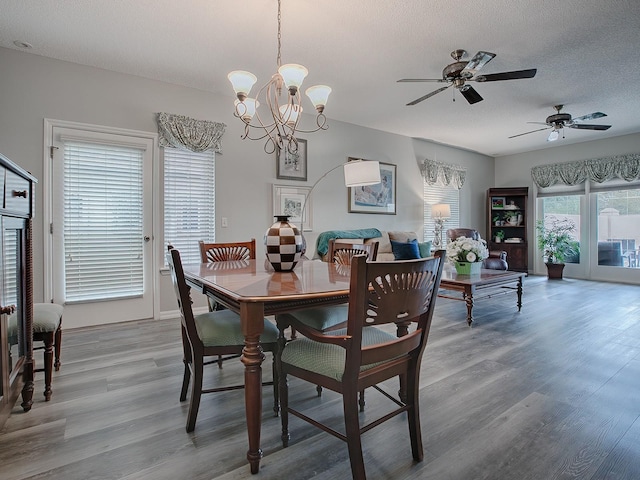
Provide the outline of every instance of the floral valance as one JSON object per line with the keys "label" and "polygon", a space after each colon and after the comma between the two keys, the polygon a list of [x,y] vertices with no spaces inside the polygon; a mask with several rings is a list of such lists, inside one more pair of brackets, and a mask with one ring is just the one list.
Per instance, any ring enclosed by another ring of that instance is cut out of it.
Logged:
{"label": "floral valance", "polygon": [[556,184],[563,183],[569,185],[576,185],[589,180],[597,183],[601,183],[615,178],[619,178],[629,182],[640,179],[640,154],[630,154],[609,157],[537,166],[532,168],[531,173],[534,183],[539,187],[544,188]]}
{"label": "floral valance", "polygon": [[159,145],[165,147],[172,147],[186,149],[195,152],[201,152],[209,150],[213,150],[217,153],[221,153],[221,139],[225,131],[226,125],[223,123],[201,120],[197,120],[189,117],[161,112],[157,114],[157,119],[159,138]]}
{"label": "floral valance", "polygon": [[466,175],[466,169],[460,166],[438,162],[434,160],[426,159],[426,158],[422,161],[418,161],[420,171],[424,179],[429,185],[442,184],[446,186],[452,186],[458,189],[461,189],[465,181]]}

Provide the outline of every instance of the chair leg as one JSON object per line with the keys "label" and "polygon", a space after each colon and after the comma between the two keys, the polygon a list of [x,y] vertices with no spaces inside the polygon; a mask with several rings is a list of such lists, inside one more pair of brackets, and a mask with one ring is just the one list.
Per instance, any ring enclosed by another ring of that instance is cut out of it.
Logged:
{"label": "chair leg", "polygon": [[49,401],[51,397],[52,393],[51,385],[52,379],[54,348],[54,332],[48,332],[43,334],[44,350],[44,362],[45,384],[44,397],[45,395],[45,401]]}
{"label": "chair leg", "polygon": [[186,431],[191,432],[194,430],[200,403],[202,391],[203,375],[203,358],[200,356],[196,358],[193,358],[192,362],[193,374],[193,379],[191,396],[187,420]]}
{"label": "chair leg", "polygon": [[278,353],[273,351],[272,373],[273,383],[273,392],[274,400],[273,409],[275,417],[279,416],[280,407],[279,394],[279,375],[278,371],[279,369],[277,363],[277,359]]}
{"label": "chair leg", "polygon": [[422,461],[424,457],[421,433],[420,416],[419,412],[418,385],[417,375],[415,371],[409,373],[406,383],[406,392],[407,404],[409,407],[407,414],[413,459],[419,462]]}
{"label": "chair leg", "polygon": [[362,480],[366,479],[362,450],[360,430],[358,414],[358,392],[349,388],[343,392],[343,405],[345,421],[345,430],[353,479]]}
{"label": "chair leg", "polygon": [[186,400],[188,387],[189,385],[191,374],[189,363],[186,358],[183,359],[184,369],[183,379],[180,396],[180,401],[182,402]]}
{"label": "chair leg", "polygon": [[55,354],[54,363],[54,367],[55,371],[59,371],[61,365],[60,358],[61,349],[62,331],[61,323],[55,333],[55,339],[54,350]]}
{"label": "chair leg", "polygon": [[222,355],[218,355],[218,359],[217,361],[219,370],[223,368],[223,359]]}
{"label": "chair leg", "polygon": [[360,412],[364,412],[365,408],[365,391],[363,390],[359,392],[359,398],[358,402],[359,406],[359,410]]}
{"label": "chair leg", "polygon": [[284,448],[288,447],[290,437],[288,429],[288,382],[286,372],[285,374],[280,367],[279,378],[279,389],[281,425],[281,440]]}

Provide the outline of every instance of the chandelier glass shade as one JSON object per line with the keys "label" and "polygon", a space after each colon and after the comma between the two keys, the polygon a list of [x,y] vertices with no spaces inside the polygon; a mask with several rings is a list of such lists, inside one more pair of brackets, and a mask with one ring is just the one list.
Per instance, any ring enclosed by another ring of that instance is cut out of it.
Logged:
{"label": "chandelier glass shade", "polygon": [[[244,132],[241,138],[255,140],[266,139],[264,149],[268,153],[286,149],[292,154],[298,151],[297,133],[311,133],[328,128],[324,111],[331,88],[325,85],[318,85],[307,88],[305,92],[311,101],[316,111],[316,126],[310,130],[300,130],[299,123],[303,112],[300,90],[308,71],[304,66],[296,64],[281,65],[281,0],[278,0],[278,43],[277,60],[278,70],[264,86],[260,88],[253,99],[249,95],[258,78],[250,72],[237,70],[230,72],[228,76],[236,95],[234,116],[240,118],[245,124]],[[261,104],[266,107],[266,112],[259,109]]]}

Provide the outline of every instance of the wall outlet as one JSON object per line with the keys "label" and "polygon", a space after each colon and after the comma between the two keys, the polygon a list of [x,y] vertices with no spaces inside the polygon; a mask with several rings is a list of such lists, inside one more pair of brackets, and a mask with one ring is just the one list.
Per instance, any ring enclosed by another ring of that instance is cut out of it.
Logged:
{"label": "wall outlet", "polygon": [[221,226],[224,228],[228,227],[228,218],[226,217],[222,217],[221,220]]}

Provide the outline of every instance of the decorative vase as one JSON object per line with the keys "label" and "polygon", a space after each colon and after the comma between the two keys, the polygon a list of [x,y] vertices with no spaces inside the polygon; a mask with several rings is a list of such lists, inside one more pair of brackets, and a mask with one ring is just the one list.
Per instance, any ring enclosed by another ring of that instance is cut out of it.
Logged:
{"label": "decorative vase", "polygon": [[455,266],[457,274],[472,275],[481,274],[482,262],[455,262]]}
{"label": "decorative vase", "polygon": [[266,231],[264,241],[268,260],[276,271],[292,271],[303,254],[304,238],[296,226],[289,223],[288,216],[276,216],[276,222]]}

